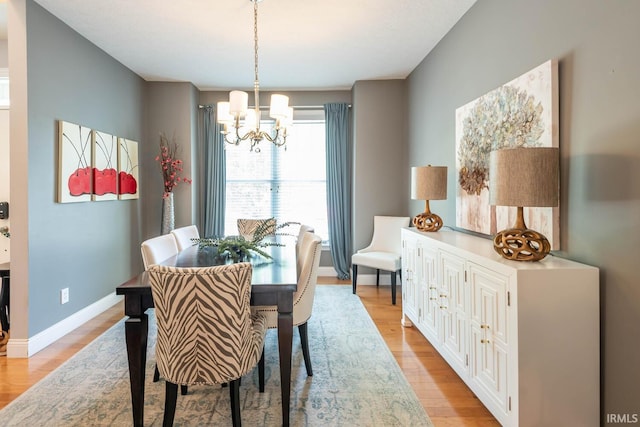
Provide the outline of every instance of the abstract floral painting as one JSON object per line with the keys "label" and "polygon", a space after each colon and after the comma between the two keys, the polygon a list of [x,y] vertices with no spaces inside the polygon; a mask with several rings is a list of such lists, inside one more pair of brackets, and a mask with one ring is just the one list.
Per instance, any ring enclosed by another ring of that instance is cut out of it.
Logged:
{"label": "abstract floral painting", "polygon": [[[558,68],[556,60],[550,60],[532,70],[456,110],[456,169],[457,173],[456,198],[456,226],[461,228],[488,235],[492,235],[503,229],[511,228],[515,224],[516,207],[489,206],[489,153],[494,150],[510,147],[532,147],[541,146],[558,147],[559,132],[558,127]],[[559,250],[559,207],[551,208],[524,208],[526,226],[540,232],[548,238],[552,250]]]}
{"label": "abstract floral painting", "polygon": [[91,165],[92,135],[91,129],[72,123],[63,121],[59,121],[59,130],[58,134],[59,138],[58,151],[59,156],[58,181],[58,195],[57,199],[59,203],[64,203],[90,201],[92,197],[92,169]]}
{"label": "abstract floral painting", "polygon": [[138,199],[139,195],[138,190],[138,142],[124,138],[119,138],[118,163],[118,167],[119,197],[121,200]]}

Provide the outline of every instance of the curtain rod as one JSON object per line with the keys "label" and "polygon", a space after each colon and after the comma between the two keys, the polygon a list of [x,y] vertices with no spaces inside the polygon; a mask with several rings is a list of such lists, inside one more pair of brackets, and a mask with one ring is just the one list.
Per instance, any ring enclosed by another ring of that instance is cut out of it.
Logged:
{"label": "curtain rod", "polygon": [[[295,109],[293,110],[320,110],[324,109],[324,105],[307,105],[303,106],[289,106],[293,108]],[[213,107],[213,105],[198,105],[198,108],[203,109],[201,108]],[[262,110],[267,110],[271,107],[267,106],[260,106],[261,111]],[[350,108],[353,106],[350,104],[348,104],[348,108]],[[251,110],[254,106],[248,106]]]}

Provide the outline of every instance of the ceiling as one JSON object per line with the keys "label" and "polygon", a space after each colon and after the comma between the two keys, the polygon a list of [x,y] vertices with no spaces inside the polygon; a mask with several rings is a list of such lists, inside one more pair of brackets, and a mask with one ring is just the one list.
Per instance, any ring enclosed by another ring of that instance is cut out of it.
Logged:
{"label": "ceiling", "polygon": [[[414,69],[477,0],[264,0],[259,3],[259,76],[261,89],[316,90],[350,89],[355,81],[404,78]],[[97,46],[148,81],[189,81],[202,90],[241,88],[252,88],[254,79],[253,24],[253,1],[246,0],[34,0],[39,4]]]}

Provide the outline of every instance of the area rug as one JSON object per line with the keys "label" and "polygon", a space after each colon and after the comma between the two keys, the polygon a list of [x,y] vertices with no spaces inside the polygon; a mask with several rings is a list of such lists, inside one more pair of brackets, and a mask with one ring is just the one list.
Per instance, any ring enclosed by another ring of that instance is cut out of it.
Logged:
{"label": "area rug", "polygon": [[[358,297],[352,294],[350,286],[326,285],[317,287],[312,318],[308,323],[310,349],[314,375],[306,376],[298,332],[294,330],[290,421],[292,426],[433,426],[428,417]],[[69,360],[0,411],[0,426],[131,426],[132,420],[127,363],[124,335],[124,321],[120,321]],[[269,330],[265,346],[266,368],[266,391],[258,393],[257,370],[243,378],[240,393],[242,423],[247,426],[280,426],[282,421],[281,412],[280,385],[276,330]],[[174,426],[231,426],[231,419],[228,389],[217,386],[192,386],[186,396],[179,395]],[[164,381],[152,383],[156,331],[153,310],[149,310],[150,318],[148,355],[144,410],[145,426],[161,426],[164,406]]]}

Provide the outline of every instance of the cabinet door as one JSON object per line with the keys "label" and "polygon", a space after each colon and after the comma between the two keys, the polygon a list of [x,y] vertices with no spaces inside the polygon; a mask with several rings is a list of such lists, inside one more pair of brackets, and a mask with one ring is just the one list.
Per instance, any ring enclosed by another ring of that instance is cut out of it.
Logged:
{"label": "cabinet door", "polygon": [[508,355],[507,290],[508,278],[500,274],[473,263],[468,263],[468,267],[470,290],[470,322],[471,346],[470,353],[471,367],[470,374],[472,381],[476,381],[493,401],[500,408],[506,413],[508,396],[507,383],[508,369],[507,365]]}
{"label": "cabinet door", "polygon": [[465,261],[461,258],[441,250],[440,257],[442,278],[439,293],[440,332],[442,333],[443,356],[449,363],[461,376],[465,376],[467,369],[467,355],[468,329],[467,309],[464,274],[465,270]]}
{"label": "cabinet door", "polygon": [[418,322],[418,289],[419,267],[417,247],[418,247],[418,242],[416,238],[410,235],[403,236],[402,245],[402,303],[403,313],[408,316],[413,322]]}
{"label": "cabinet door", "polygon": [[436,344],[441,338],[438,333],[439,298],[439,293],[437,267],[437,251],[424,244],[420,244],[418,249],[420,254],[420,281],[422,285],[421,298],[421,303],[419,304],[420,316],[420,329],[432,344]]}

